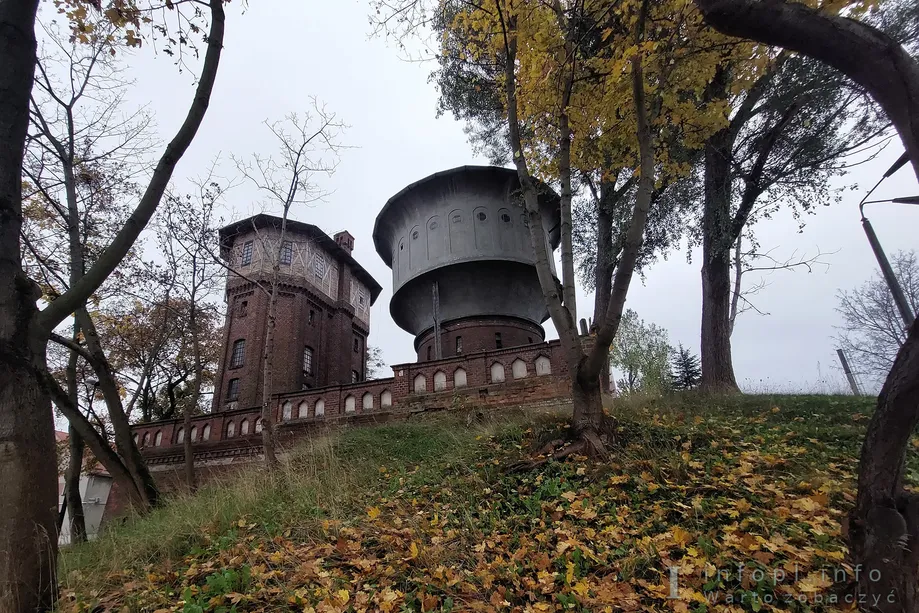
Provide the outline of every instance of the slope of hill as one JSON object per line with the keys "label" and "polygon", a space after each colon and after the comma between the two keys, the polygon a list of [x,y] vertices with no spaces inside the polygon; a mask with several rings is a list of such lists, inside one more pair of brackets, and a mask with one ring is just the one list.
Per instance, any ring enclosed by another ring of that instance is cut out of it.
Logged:
{"label": "slope of hill", "polygon": [[618,435],[610,463],[600,465],[578,458],[515,475],[503,469],[564,427],[564,415],[505,413],[468,427],[464,415],[446,413],[396,425],[347,431],[305,444],[288,455],[283,470],[272,477],[253,467],[188,497],[178,498],[146,517],[111,528],[100,540],[63,553],[61,611],[179,611],[184,612],[281,611],[332,612],[355,611],[677,611],[789,609],[822,610],[845,608],[852,577],[840,528],[854,499],[854,475],[861,436],[874,400],[819,396],[748,396],[722,399],[687,396],[617,403]]}

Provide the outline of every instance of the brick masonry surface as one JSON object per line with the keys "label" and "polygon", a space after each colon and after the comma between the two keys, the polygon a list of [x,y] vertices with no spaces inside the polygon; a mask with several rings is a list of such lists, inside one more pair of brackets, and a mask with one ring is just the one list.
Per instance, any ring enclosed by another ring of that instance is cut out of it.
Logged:
{"label": "brick masonry surface", "polygon": [[[407,418],[416,412],[456,408],[499,408],[570,402],[570,379],[558,340],[474,353],[430,362],[393,365],[393,377],[351,384],[337,385],[274,395],[273,401],[279,441],[289,441],[336,426],[369,424]],[[249,461],[261,453],[260,406],[221,411],[193,417],[193,447],[196,465],[214,467]],[[181,418],[133,426],[135,437],[153,471],[160,472],[180,467],[184,457],[179,435],[184,426]]]}

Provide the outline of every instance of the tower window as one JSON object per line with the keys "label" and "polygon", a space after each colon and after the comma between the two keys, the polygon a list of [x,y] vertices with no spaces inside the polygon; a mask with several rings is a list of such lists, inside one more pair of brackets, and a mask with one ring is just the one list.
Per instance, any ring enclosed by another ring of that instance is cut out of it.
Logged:
{"label": "tower window", "polygon": [[479,221],[483,222],[487,220],[487,216],[485,212],[484,211],[480,211],[477,213],[477,217]]}
{"label": "tower window", "polygon": [[244,266],[250,265],[252,261],[253,243],[252,241],[246,241],[243,246],[241,262],[241,265]]}
{"label": "tower window", "polygon": [[533,340],[532,337],[527,337],[528,343],[529,344],[533,344]]}
{"label": "tower window", "polygon": [[235,401],[238,399],[239,395],[240,380],[237,378],[235,378],[230,380],[228,384],[227,395],[227,401]]}
{"label": "tower window", "polygon": [[317,254],[314,259],[314,273],[317,278],[321,279],[324,277],[325,269],[325,262],[322,256]]}
{"label": "tower window", "polygon": [[233,345],[230,363],[230,368],[235,368],[243,366],[244,362],[245,346],[245,339],[240,339],[235,341]]}
{"label": "tower window", "polygon": [[510,223],[511,219],[511,218],[507,213],[503,213],[501,216],[501,220],[505,223]]}
{"label": "tower window", "polygon": [[243,300],[239,302],[237,313],[237,317],[241,318],[247,316],[248,306],[248,300]]}
{"label": "tower window", "polygon": [[360,306],[364,306],[365,301],[365,297],[363,293],[359,293],[358,300],[358,302]]}
{"label": "tower window", "polygon": [[230,356],[230,368],[238,368],[246,362],[246,339],[242,338],[233,343],[233,352]]}
{"label": "tower window", "polygon": [[359,382],[360,378],[358,371],[354,370],[353,369],[351,375],[352,373],[351,382],[355,383]]}
{"label": "tower window", "polygon": [[500,332],[496,332],[495,335],[495,343],[496,349],[501,349],[503,346],[502,340]]}
{"label": "tower window", "polygon": [[280,255],[280,264],[290,265],[292,260],[292,241],[283,241],[281,248]]}
{"label": "tower window", "polygon": [[310,325],[314,325],[314,320],[315,314],[314,310],[310,310],[309,312],[308,319],[308,324]]}
{"label": "tower window", "polygon": [[354,353],[359,351],[359,339],[360,338],[356,337],[353,340],[353,349]]}
{"label": "tower window", "polygon": [[463,348],[462,342],[462,338],[461,336],[457,336],[455,340],[455,352],[457,355],[462,354]]}
{"label": "tower window", "polygon": [[432,359],[432,346],[429,345],[427,348],[427,361],[431,361]]}
{"label": "tower window", "polygon": [[303,354],[303,373],[306,375],[313,375],[313,349],[309,347],[305,347]]}

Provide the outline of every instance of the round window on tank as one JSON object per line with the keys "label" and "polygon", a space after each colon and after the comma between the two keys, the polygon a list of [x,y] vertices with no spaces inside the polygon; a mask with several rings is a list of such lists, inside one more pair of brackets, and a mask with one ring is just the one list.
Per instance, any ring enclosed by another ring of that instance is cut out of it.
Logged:
{"label": "round window on tank", "polygon": [[419,232],[417,230],[412,233],[412,238],[413,240],[417,240],[419,236]]}
{"label": "round window on tank", "polygon": [[511,217],[506,213],[505,213],[501,215],[501,220],[505,223],[510,223],[511,219]]}
{"label": "round window on tank", "polygon": [[437,222],[436,221],[432,221],[429,225],[429,229],[434,230],[436,230],[438,226]]}
{"label": "round window on tank", "polygon": [[480,211],[477,215],[478,220],[480,221],[484,221],[487,219],[487,215],[484,211]]}
{"label": "round window on tank", "polygon": [[458,214],[456,216],[455,214],[452,218],[453,223],[462,223],[462,216]]}

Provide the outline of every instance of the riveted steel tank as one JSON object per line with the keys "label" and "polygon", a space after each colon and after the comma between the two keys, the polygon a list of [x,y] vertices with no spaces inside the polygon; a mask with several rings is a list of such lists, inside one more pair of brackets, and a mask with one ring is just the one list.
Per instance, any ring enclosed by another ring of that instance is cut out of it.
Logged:
{"label": "riveted steel tank", "polygon": [[[396,324],[414,335],[419,361],[542,341],[545,337],[541,324],[548,316],[536,274],[534,254],[516,171],[492,166],[465,166],[436,173],[407,186],[387,201],[376,220],[373,237],[377,252],[393,272],[393,297],[389,308]],[[547,244],[554,250],[560,241],[558,196],[547,186],[539,183],[540,205]]]}

